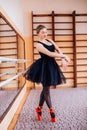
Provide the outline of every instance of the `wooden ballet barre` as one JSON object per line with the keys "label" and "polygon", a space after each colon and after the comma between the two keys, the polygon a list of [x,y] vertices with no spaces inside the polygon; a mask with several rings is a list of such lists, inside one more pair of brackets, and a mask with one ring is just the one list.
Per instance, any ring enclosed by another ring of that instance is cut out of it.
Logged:
{"label": "wooden ballet barre", "polygon": [[16,74],[18,72],[16,71],[7,71],[7,72],[0,74],[0,77],[11,74]]}
{"label": "wooden ballet barre", "polygon": [[24,73],[22,72],[21,72],[16,75],[6,80],[1,82],[0,84],[0,88],[1,87],[7,84],[11,81],[17,78]]}
{"label": "wooden ballet barre", "polygon": [[30,60],[22,59],[15,59],[3,57],[0,57],[0,61],[1,63],[4,62],[12,62],[23,63],[30,62]]}

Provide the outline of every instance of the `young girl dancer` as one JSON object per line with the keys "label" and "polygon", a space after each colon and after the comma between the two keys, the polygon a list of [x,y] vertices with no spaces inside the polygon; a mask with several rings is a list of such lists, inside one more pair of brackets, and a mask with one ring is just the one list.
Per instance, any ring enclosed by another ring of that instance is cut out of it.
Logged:
{"label": "young girl dancer", "polygon": [[61,70],[55,60],[55,58],[61,58],[62,64],[62,66],[65,70],[66,68],[66,61],[70,63],[71,62],[69,57],[63,54],[60,49],[51,39],[47,39],[47,28],[43,25],[38,25],[36,29],[39,40],[36,45],[36,49],[37,49],[41,57],[32,64],[27,70],[24,74],[24,76],[27,80],[31,80],[32,82],[41,83],[42,83],[43,89],[41,93],[38,108],[37,106],[36,111],[38,119],[38,120],[42,120],[42,108],[45,100],[47,105],[48,106],[51,117],[52,122],[56,122],[57,120],[55,116],[55,114],[54,110],[52,106],[50,94],[50,86],[54,86],[58,85],[62,83],[66,83],[66,80]]}

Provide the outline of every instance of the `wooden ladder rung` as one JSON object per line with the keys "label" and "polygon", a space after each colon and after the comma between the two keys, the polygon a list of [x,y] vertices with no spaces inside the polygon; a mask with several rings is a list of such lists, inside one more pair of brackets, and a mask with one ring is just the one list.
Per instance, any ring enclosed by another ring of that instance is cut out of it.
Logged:
{"label": "wooden ladder rung", "polygon": [[60,21],[62,22],[53,22],[56,24],[72,24],[74,22],[64,22]]}
{"label": "wooden ladder rung", "polygon": [[56,28],[55,30],[74,30],[71,28],[67,29],[69,28],[58,28],[60,29]]}
{"label": "wooden ladder rung", "polygon": [[11,37],[16,37],[16,35],[12,35],[8,36],[0,36],[0,38]]}
{"label": "wooden ladder rung", "polygon": [[0,32],[11,32],[15,30],[13,30],[0,30]]}
{"label": "wooden ladder rung", "polygon": [[0,56],[17,56],[17,54],[9,54],[1,55],[0,53]]}
{"label": "wooden ladder rung", "polygon": [[33,22],[33,24],[51,24],[53,22]]}
{"label": "wooden ladder rung", "polygon": [[0,42],[0,44],[11,44],[9,43],[13,44],[11,43],[17,43],[17,41],[12,41],[10,42]]}
{"label": "wooden ladder rung", "polygon": [[55,36],[73,36],[73,34],[55,34]]}
{"label": "wooden ladder rung", "polygon": [[87,41],[87,39],[82,39],[84,40],[76,40],[77,42],[84,41],[84,42]]}
{"label": "wooden ladder rung", "polygon": [[18,48],[16,48],[0,48],[0,50],[14,50]]}
{"label": "wooden ladder rung", "polygon": [[14,66],[9,66],[5,67],[0,67],[0,69],[12,68],[17,68]]}
{"label": "wooden ladder rung", "polygon": [[79,34],[75,34],[78,35],[87,35],[87,33],[81,33]]}
{"label": "wooden ladder rung", "polygon": [[73,40],[55,40],[55,42],[73,42]]}
{"label": "wooden ladder rung", "polygon": [[5,23],[1,23],[3,24],[0,24],[0,26],[9,25]]}
{"label": "wooden ladder rung", "polygon": [[87,23],[87,21],[76,21],[76,23]]}

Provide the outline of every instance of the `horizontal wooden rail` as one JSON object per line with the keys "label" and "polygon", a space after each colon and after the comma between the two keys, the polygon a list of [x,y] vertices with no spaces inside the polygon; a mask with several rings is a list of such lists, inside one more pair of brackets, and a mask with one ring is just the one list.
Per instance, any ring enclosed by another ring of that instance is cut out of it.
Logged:
{"label": "horizontal wooden rail", "polygon": [[7,84],[12,81],[12,80],[18,78],[21,74],[22,76],[23,72],[21,72],[16,75],[0,83],[0,87],[1,87]]}

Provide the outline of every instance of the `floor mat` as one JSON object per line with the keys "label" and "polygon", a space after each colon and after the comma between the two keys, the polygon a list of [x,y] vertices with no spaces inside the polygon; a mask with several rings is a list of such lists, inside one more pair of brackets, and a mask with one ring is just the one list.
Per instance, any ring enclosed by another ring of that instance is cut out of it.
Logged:
{"label": "floor mat", "polygon": [[39,98],[41,91],[42,90],[31,90],[30,94],[29,95],[21,113],[18,121],[16,125],[15,130],[87,130],[87,88],[61,88],[63,89],[57,88],[59,89],[51,89],[51,96],[52,104],[55,110],[56,118],[57,116],[57,121],[56,123],[52,123],[50,117],[49,110],[47,107],[46,103],[44,103],[42,114],[43,118],[42,121],[38,121],[37,118],[37,116],[35,112],[35,108],[38,106]]}
{"label": "floor mat", "polygon": [[0,90],[0,117],[1,117],[10,104],[13,100],[19,91],[20,90]]}

